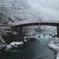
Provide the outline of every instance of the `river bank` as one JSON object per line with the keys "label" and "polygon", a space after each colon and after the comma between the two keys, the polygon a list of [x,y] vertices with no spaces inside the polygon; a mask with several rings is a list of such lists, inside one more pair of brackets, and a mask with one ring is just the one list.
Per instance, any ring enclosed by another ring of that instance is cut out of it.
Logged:
{"label": "river bank", "polygon": [[57,37],[55,37],[55,40],[51,41],[50,42],[48,45],[50,49],[52,49],[56,51],[56,59],[59,59],[59,38]]}

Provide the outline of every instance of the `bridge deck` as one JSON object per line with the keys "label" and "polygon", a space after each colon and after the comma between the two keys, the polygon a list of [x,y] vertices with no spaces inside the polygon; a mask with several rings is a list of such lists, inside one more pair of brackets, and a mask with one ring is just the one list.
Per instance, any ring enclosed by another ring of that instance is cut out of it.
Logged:
{"label": "bridge deck", "polygon": [[59,24],[59,20],[42,20],[39,19],[35,20],[30,20],[20,21],[12,24],[12,26],[24,26],[37,25],[47,25],[58,26]]}
{"label": "bridge deck", "polygon": [[59,20],[42,20],[39,19],[35,20],[27,20],[15,22],[11,24],[0,24],[0,26],[9,26],[13,27],[20,26],[26,26],[39,25],[47,25],[58,26],[59,24]]}

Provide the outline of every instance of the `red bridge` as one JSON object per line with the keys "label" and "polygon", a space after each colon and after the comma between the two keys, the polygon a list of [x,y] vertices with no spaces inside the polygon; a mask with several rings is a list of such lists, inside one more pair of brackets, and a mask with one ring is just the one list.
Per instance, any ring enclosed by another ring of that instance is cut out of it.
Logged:
{"label": "red bridge", "polygon": [[57,26],[57,35],[59,38],[59,20],[44,20],[39,19],[35,20],[28,20],[20,21],[16,22],[11,25],[13,27],[21,27],[21,28],[20,32],[22,29],[22,27],[27,26],[40,25],[48,25],[53,26]]}
{"label": "red bridge", "polygon": [[59,26],[59,20],[42,20],[38,19],[36,20],[26,20],[22,21],[14,22],[11,24],[0,24],[0,26],[9,26],[14,27],[21,26],[25,27],[23,26],[27,26],[40,25],[48,25],[55,26]]}
{"label": "red bridge", "polygon": [[21,30],[20,31],[23,29],[21,28],[25,26],[29,26],[40,25],[48,25],[53,26],[57,26],[57,35],[59,38],[59,20],[44,20],[39,19],[35,20],[26,20],[22,21],[14,22],[11,24],[0,24],[0,26],[6,26],[15,27],[19,27]]}
{"label": "red bridge", "polygon": [[58,26],[59,24],[59,20],[42,20],[38,19],[36,20],[29,20],[19,21],[12,24],[11,26],[24,26],[22,27],[27,26],[40,25],[45,25]]}

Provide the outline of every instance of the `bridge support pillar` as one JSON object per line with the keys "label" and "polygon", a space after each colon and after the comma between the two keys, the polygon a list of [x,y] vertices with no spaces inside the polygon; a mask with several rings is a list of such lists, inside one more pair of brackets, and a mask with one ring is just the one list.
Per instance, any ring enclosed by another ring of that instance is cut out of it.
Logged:
{"label": "bridge support pillar", "polygon": [[19,35],[20,41],[24,41],[24,35],[23,30],[22,32],[23,27],[20,27],[19,30]]}
{"label": "bridge support pillar", "polygon": [[57,26],[57,36],[59,39],[59,26]]}

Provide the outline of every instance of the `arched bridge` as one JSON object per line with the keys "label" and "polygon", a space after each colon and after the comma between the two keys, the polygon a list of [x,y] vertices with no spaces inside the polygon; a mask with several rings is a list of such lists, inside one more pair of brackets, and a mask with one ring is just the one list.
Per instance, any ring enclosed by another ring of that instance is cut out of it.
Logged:
{"label": "arched bridge", "polygon": [[[57,35],[59,38],[59,20],[44,20],[39,19],[35,20],[26,20],[22,21],[14,22],[11,24],[3,24],[5,25],[1,24],[0,25],[1,26],[10,26],[14,28],[15,27],[19,27],[20,29],[20,35],[22,32],[22,28],[26,26],[30,26],[37,25],[48,25],[53,26],[57,26]],[[22,36],[22,35],[21,34],[21,36]]]}
{"label": "arched bridge", "polygon": [[21,28],[20,32],[22,32],[21,29],[22,31],[22,27],[27,26],[40,25],[48,25],[53,26],[57,26],[57,35],[59,38],[59,20],[44,20],[38,19],[36,20],[29,20],[19,21],[11,24],[11,27],[20,27]]}
{"label": "arched bridge", "polygon": [[26,20],[22,21],[14,22],[10,24],[0,24],[0,26],[8,26],[15,27],[19,26],[23,27],[27,26],[40,25],[46,25],[55,26],[59,26],[59,20],[42,20],[39,19],[35,20]]}
{"label": "arched bridge", "polygon": [[20,26],[25,27],[23,26],[27,26],[40,25],[48,25],[55,26],[59,26],[59,20],[42,20],[38,19],[36,20],[29,20],[19,21],[11,24],[12,27]]}

